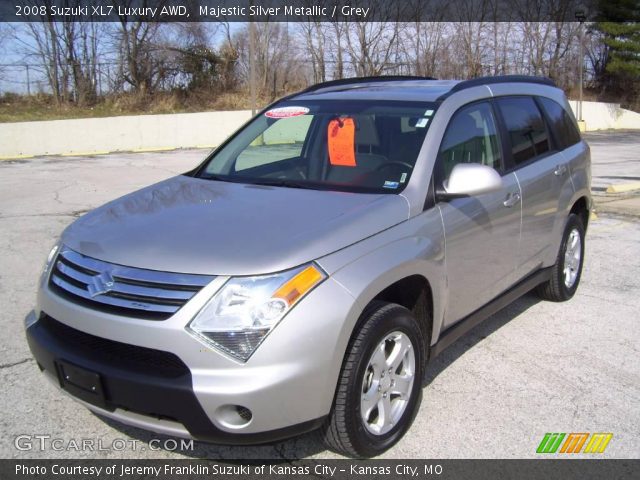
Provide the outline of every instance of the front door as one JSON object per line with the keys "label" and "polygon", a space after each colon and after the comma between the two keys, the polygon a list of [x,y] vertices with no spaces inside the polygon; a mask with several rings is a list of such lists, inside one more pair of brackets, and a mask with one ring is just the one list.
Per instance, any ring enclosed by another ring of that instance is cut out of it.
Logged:
{"label": "front door", "polygon": [[[450,326],[484,305],[510,287],[514,279],[520,238],[521,218],[521,193],[515,174],[509,173],[502,175],[502,187],[499,191],[475,196],[454,199],[438,203],[444,224],[446,265],[449,296],[445,313],[444,327]],[[482,101],[465,106],[453,116],[444,136],[434,171],[436,186],[447,178],[456,163],[479,163],[490,166],[502,174],[504,167],[502,151],[494,114],[491,103]]]}

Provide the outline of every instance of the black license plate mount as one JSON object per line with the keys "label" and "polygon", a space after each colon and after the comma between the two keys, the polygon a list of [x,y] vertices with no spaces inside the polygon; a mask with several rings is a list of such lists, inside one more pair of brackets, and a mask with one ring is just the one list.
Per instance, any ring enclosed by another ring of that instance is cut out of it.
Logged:
{"label": "black license plate mount", "polygon": [[78,398],[94,405],[104,408],[106,407],[106,399],[102,379],[100,374],[79,366],[73,364],[63,360],[57,360],[56,365],[60,386],[69,393]]}

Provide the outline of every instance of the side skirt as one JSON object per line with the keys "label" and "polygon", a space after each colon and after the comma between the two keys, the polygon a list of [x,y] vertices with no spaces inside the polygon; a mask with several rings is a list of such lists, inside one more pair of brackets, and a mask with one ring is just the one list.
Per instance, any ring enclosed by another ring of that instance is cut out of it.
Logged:
{"label": "side skirt", "polygon": [[441,334],[437,343],[430,348],[429,362],[436,357],[444,350],[458,339],[487,318],[500,310],[550,278],[552,267],[548,267],[540,270],[527,277],[510,289],[503,293],[487,304],[448,328]]}

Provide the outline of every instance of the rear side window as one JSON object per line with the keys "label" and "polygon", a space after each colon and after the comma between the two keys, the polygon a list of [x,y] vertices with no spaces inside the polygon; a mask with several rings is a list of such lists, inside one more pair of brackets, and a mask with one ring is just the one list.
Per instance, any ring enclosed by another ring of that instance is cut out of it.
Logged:
{"label": "rear side window", "polygon": [[503,118],[510,142],[513,160],[516,165],[524,163],[550,150],[550,144],[545,124],[540,111],[532,97],[511,97],[498,99],[497,103]]}
{"label": "rear side window", "polygon": [[539,97],[540,102],[549,119],[550,126],[558,142],[560,149],[564,149],[576,144],[580,141],[580,135],[573,121],[570,116],[564,108],[556,102],[546,97]]}

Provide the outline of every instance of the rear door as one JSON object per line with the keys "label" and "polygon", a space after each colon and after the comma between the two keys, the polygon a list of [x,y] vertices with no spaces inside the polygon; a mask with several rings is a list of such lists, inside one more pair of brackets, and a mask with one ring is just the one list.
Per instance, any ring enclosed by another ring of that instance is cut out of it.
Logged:
{"label": "rear door", "polygon": [[501,142],[492,105],[489,101],[481,101],[463,107],[454,114],[444,135],[434,170],[434,181],[440,186],[457,163],[481,163],[492,167],[502,175],[502,189],[497,192],[463,198],[458,198],[438,203],[442,216],[445,233],[446,264],[449,298],[443,325],[448,327],[490,301],[511,285],[515,271],[521,220],[519,187],[514,173],[505,173]]}
{"label": "rear door", "polygon": [[553,235],[559,216],[559,201],[563,187],[571,178],[564,158],[553,137],[537,101],[532,96],[510,96],[496,98],[496,105],[508,139],[506,156],[507,168],[516,175],[522,193],[522,229],[519,250],[517,257],[518,270],[516,275],[517,279],[523,278],[543,266],[544,259],[555,258]]}

